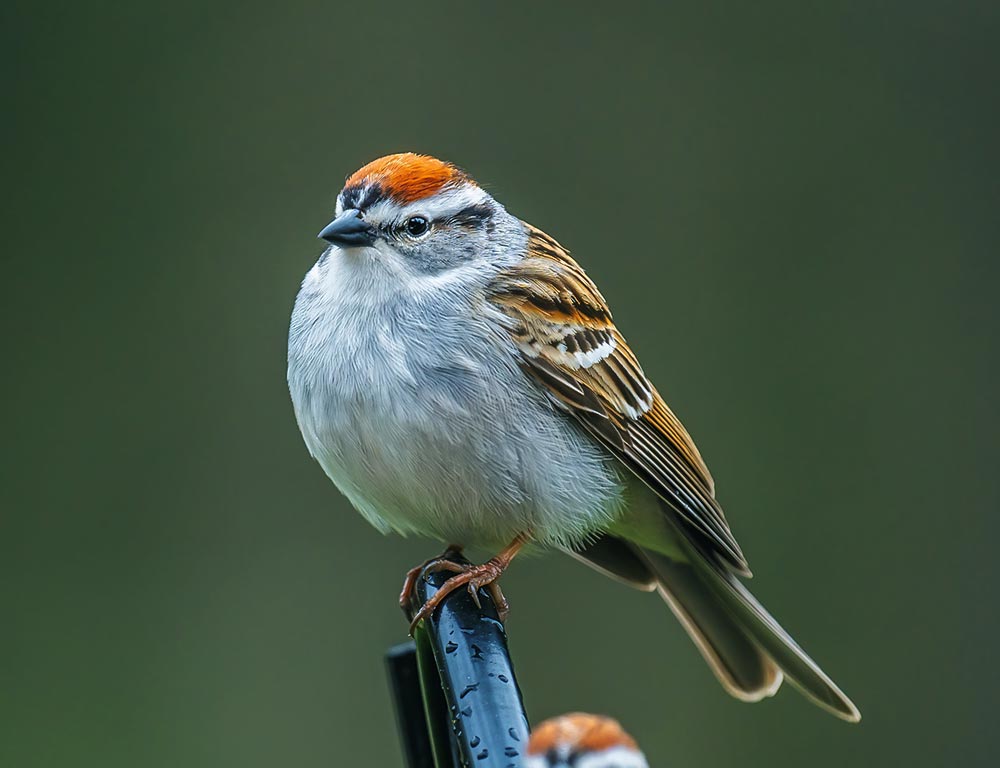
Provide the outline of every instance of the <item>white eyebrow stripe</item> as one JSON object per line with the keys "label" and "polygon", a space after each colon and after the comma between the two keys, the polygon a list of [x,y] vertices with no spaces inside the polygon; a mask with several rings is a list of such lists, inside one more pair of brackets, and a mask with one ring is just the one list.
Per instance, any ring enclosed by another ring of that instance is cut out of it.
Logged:
{"label": "white eyebrow stripe", "polygon": [[364,217],[374,224],[383,225],[401,221],[411,216],[420,215],[432,220],[442,219],[455,214],[469,207],[483,203],[489,199],[489,195],[480,187],[470,184],[464,184],[446,188],[434,195],[401,207],[391,200],[383,200],[369,207],[364,213]]}

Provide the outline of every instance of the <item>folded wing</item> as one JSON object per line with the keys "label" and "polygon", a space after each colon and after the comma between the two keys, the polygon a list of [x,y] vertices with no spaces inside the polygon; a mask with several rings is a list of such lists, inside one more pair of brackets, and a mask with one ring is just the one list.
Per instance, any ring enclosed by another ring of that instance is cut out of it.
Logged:
{"label": "folded wing", "polygon": [[691,437],[643,373],[636,358],[614,324],[608,306],[596,287],[565,249],[546,234],[526,224],[529,231],[529,254],[524,261],[502,274],[490,299],[512,319],[511,332],[520,352],[524,369],[546,388],[556,403],[574,416],[626,466],[659,495],[678,529],[710,560],[737,574],[749,575],[749,567],[714,495],[714,482]]}

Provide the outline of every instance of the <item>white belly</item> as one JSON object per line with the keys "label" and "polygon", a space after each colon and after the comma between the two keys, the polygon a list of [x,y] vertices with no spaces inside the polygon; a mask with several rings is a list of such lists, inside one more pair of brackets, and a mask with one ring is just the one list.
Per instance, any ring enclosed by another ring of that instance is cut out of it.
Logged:
{"label": "white belly", "polygon": [[440,297],[432,292],[392,295],[375,300],[344,273],[332,282],[322,262],[307,277],[294,309],[289,346],[289,384],[299,424],[310,452],[357,509],[380,530],[419,533],[461,545],[502,546],[520,532],[531,531],[542,544],[568,544],[606,526],[617,514],[623,492],[612,458],[552,403],[518,367],[513,347],[495,321],[484,319],[484,309],[472,310],[469,291]]}

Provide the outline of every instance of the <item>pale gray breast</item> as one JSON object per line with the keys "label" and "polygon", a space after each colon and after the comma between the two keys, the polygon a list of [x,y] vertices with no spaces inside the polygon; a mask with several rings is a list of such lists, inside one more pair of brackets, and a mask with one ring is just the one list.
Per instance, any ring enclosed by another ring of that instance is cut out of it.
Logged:
{"label": "pale gray breast", "polygon": [[519,369],[512,342],[474,290],[443,290],[378,298],[354,284],[356,276],[341,275],[334,288],[325,273],[306,280],[295,306],[289,345],[289,383],[299,423],[309,449],[348,498],[377,528],[428,534],[454,543],[500,545],[527,528],[555,542],[574,540],[605,524],[615,512],[622,492],[610,457],[549,401],[547,396]]}

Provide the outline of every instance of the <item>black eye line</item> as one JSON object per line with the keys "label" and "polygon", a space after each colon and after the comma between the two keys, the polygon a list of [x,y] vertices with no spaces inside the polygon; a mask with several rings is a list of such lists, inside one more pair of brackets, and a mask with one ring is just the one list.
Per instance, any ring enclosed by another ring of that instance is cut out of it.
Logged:
{"label": "black eye line", "polygon": [[491,221],[494,214],[494,210],[492,206],[485,203],[478,203],[466,207],[448,216],[446,219],[449,224],[469,228],[479,227]]}
{"label": "black eye line", "polygon": [[[433,219],[421,214],[415,214],[408,217],[398,225],[397,231],[403,233],[412,238],[421,238],[434,227],[449,226],[457,226],[469,229],[476,228],[490,224],[495,212],[492,206],[482,203],[468,206],[454,213],[443,215]],[[427,229],[417,235],[408,232],[407,225],[411,220],[420,218],[426,222]]]}

